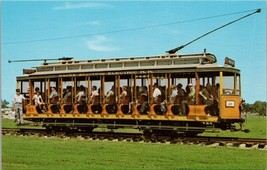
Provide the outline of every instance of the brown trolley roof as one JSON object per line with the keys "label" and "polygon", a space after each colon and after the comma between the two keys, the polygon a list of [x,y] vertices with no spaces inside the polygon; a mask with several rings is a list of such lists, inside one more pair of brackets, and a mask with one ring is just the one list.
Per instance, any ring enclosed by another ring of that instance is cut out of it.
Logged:
{"label": "brown trolley roof", "polygon": [[57,77],[80,76],[105,75],[135,74],[161,73],[164,69],[164,73],[185,72],[191,72],[198,71],[202,72],[219,71],[226,71],[239,73],[239,70],[230,66],[218,66],[216,58],[213,54],[207,53],[200,53],[196,54],[188,54],[184,55],[172,54],[168,54],[153,56],[122,58],[107,59],[91,60],[81,60],[77,61],[73,60],[63,60],[56,62],[51,62],[42,64],[44,65],[33,67],[34,71],[27,70],[26,75],[17,77],[18,80],[42,78]]}

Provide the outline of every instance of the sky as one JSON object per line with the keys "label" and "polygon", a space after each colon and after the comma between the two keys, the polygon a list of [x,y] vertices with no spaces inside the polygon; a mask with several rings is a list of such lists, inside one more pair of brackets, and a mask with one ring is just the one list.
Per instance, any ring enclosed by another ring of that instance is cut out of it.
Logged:
{"label": "sky", "polygon": [[1,1],[1,99],[11,103],[16,87],[16,77],[22,75],[22,69],[30,68],[42,63],[40,62],[18,62],[8,63],[8,60],[34,59],[72,57],[76,60],[144,56],[163,54],[168,50],[185,44],[205,33],[261,8],[261,12],[239,21],[213,33],[189,45],[177,53],[179,54],[202,53],[204,49],[216,56],[219,64],[223,66],[225,57],[229,57],[235,60],[236,65],[241,71],[242,96],[248,104],[257,101],[266,101],[266,1],[162,1],[71,1]]}

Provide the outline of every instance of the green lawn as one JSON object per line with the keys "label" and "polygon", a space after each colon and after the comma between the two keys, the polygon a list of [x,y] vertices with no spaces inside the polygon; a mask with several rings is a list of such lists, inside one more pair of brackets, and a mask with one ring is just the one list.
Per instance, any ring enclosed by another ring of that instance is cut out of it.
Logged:
{"label": "green lawn", "polygon": [[[249,129],[250,131],[249,133],[245,133],[242,131],[230,132],[229,130],[227,131],[222,131],[219,133],[204,133],[200,135],[204,136],[216,136],[229,137],[233,137],[252,138],[266,138],[266,127],[267,121],[266,117],[258,116],[253,116],[249,115],[251,116],[247,116],[246,121],[243,127],[243,129]],[[239,127],[238,123],[237,126],[238,127]]]}
{"label": "green lawn", "polygon": [[244,169],[266,169],[266,150],[229,148],[223,147],[213,147],[193,145],[171,144],[161,144],[126,142],[98,141],[87,140],[50,138],[43,138],[24,136],[2,136],[2,170],[17,170],[24,169],[30,170],[34,169],[36,170],[47,169],[52,170],[103,169],[112,169],[116,170],[123,169],[205,169],[225,169],[229,170]]}
{"label": "green lawn", "polygon": [[[221,147],[214,147],[193,145],[171,144],[158,144],[146,143],[124,142],[99,141],[72,139],[48,138],[41,138],[30,136],[2,136],[2,170],[16,170],[25,169],[29,170],[33,169],[37,170],[42,169],[56,170],[89,169],[166,169],[225,169],[229,170],[234,169],[266,169],[266,150],[252,149],[245,149]],[[202,135],[230,136],[245,137],[266,138],[266,118],[262,117],[248,116],[245,128],[250,129],[251,133],[222,131],[223,132],[212,134],[206,133]],[[14,121],[2,119],[2,127],[16,127]]]}

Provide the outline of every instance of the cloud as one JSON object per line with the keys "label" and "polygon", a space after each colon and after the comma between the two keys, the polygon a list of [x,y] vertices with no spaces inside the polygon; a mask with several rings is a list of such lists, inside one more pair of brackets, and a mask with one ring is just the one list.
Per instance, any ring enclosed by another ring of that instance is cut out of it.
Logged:
{"label": "cloud", "polygon": [[103,52],[112,51],[116,51],[120,49],[118,48],[108,44],[110,41],[107,37],[103,36],[95,36],[93,39],[89,40],[86,41],[86,45],[88,49],[95,51]]}
{"label": "cloud", "polygon": [[94,8],[101,8],[112,7],[111,5],[104,3],[94,2],[78,3],[72,3],[66,2],[63,6],[59,6],[53,7],[53,10],[62,10],[77,9],[88,8],[86,9],[91,8],[91,9]]}
{"label": "cloud", "polygon": [[90,21],[78,24],[76,25],[81,26],[97,26],[101,25],[101,21],[93,20],[95,21]]}

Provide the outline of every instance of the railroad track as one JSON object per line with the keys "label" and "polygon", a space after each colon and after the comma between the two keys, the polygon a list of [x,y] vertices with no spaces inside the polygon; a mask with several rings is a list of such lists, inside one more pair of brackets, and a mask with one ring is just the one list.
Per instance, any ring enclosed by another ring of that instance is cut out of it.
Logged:
{"label": "railroad track", "polygon": [[211,145],[218,146],[237,147],[246,148],[250,148],[267,149],[267,139],[253,138],[248,138],[226,137],[213,137],[201,136],[189,137],[183,136],[173,137],[158,135],[151,135],[150,137],[146,137],[141,133],[134,133],[108,132],[94,132],[88,133],[76,131],[70,131],[67,133],[63,131],[62,132],[58,131],[57,132],[53,131],[47,131],[46,129],[34,128],[2,128],[2,135],[19,135],[28,136],[49,137],[54,136],[60,138],[77,138],[81,139],[102,140],[111,140],[109,141],[115,140],[119,141],[138,142],[164,143],[177,144],[175,143],[192,144]]}

